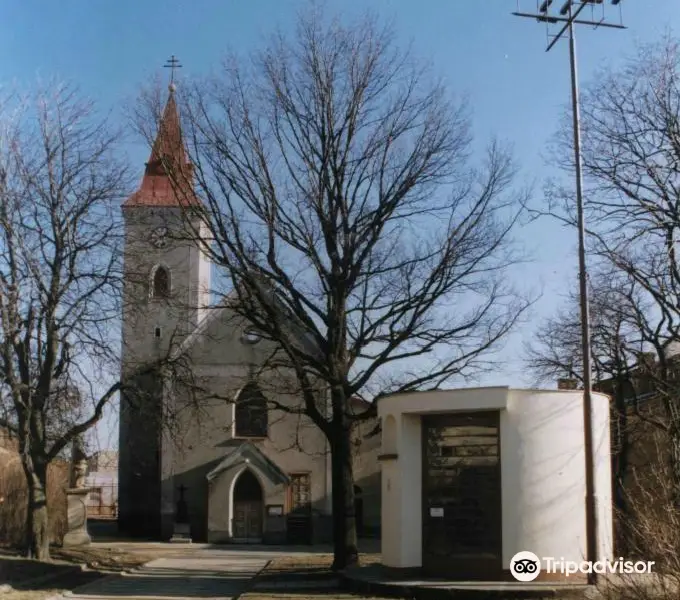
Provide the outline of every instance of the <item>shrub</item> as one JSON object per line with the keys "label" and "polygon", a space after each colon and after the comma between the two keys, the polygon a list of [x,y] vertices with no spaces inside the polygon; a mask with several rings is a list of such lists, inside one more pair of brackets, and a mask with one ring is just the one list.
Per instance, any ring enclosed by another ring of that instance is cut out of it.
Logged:
{"label": "shrub", "polygon": [[601,590],[606,600],[676,600],[680,595],[680,508],[674,500],[672,480],[669,469],[667,446],[653,439],[648,447],[655,449],[655,457],[650,453],[647,464],[633,469],[626,483],[626,512],[615,516],[619,525],[620,549],[625,558],[631,560],[654,561],[653,575],[626,574],[604,580]]}
{"label": "shrub", "polygon": [[[24,473],[17,453],[0,448],[0,543],[18,546],[23,542],[27,511],[28,491]],[[69,482],[69,466],[67,462],[58,460],[49,465],[47,480],[47,502],[49,514],[50,538],[52,543],[60,543],[66,531],[67,522],[66,501],[65,489]]]}

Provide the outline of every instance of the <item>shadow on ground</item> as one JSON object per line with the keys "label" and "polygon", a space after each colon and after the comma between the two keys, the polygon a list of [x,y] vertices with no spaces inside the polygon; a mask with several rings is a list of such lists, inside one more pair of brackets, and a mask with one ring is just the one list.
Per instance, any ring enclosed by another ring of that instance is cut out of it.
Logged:
{"label": "shadow on ground", "polygon": [[294,570],[269,568],[259,574],[254,580],[250,591],[257,595],[275,595],[297,593],[328,593],[339,588],[341,584],[341,580],[339,574],[331,570],[328,565],[299,565]]}
{"label": "shadow on ground", "polygon": [[138,572],[123,576],[113,576],[89,586],[82,587],[72,597],[81,599],[88,598],[96,599],[101,598],[130,597],[138,598],[149,597],[178,598],[201,598],[232,597],[238,595],[246,589],[253,575],[253,571],[233,569],[228,572],[208,569],[175,569],[167,567],[145,567]]}
{"label": "shadow on ground", "polygon": [[79,566],[54,563],[44,563],[12,556],[0,555],[0,584],[9,584],[14,590],[23,591],[32,591],[47,590],[59,588],[67,589],[88,584],[101,578],[102,574],[95,571],[83,571]]}

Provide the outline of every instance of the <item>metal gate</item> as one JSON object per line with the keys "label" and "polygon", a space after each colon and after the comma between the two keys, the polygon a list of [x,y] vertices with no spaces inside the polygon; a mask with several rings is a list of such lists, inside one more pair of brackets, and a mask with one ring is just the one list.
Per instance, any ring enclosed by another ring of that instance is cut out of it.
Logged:
{"label": "metal gate", "polygon": [[502,568],[500,448],[499,439],[499,413],[495,411],[428,416],[423,418],[423,568],[433,574],[455,577],[457,572],[466,577],[488,577],[493,573],[500,574]]}
{"label": "metal gate", "polygon": [[105,484],[100,483],[90,488],[90,492],[88,496],[87,507],[88,516],[93,518],[110,519],[116,519],[118,515],[118,487],[117,483]]}

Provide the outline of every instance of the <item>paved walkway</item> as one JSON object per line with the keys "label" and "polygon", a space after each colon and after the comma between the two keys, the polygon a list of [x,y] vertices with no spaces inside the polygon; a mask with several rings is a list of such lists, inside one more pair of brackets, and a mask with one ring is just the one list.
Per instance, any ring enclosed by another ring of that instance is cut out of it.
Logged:
{"label": "paved walkway", "polygon": [[186,598],[217,599],[233,598],[243,591],[253,577],[273,558],[282,554],[278,552],[250,551],[228,551],[203,548],[197,549],[187,548],[186,552],[170,557],[156,559],[131,574],[106,577],[65,594],[65,598],[97,600],[145,599],[160,599],[177,600]]}

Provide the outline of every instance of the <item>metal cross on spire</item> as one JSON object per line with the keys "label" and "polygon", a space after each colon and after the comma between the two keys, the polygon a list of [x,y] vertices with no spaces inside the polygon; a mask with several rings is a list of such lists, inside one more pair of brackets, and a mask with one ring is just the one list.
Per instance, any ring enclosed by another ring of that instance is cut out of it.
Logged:
{"label": "metal cross on spire", "polygon": [[164,68],[171,68],[171,73],[170,84],[169,84],[171,91],[174,91],[175,84],[174,83],[175,70],[182,67],[179,60],[175,55],[171,55],[171,58],[166,61]]}

